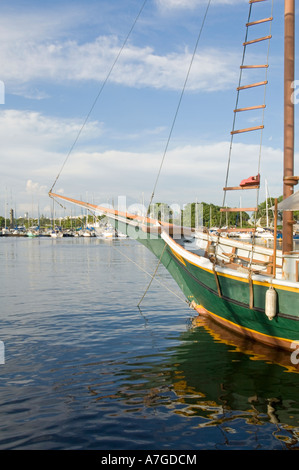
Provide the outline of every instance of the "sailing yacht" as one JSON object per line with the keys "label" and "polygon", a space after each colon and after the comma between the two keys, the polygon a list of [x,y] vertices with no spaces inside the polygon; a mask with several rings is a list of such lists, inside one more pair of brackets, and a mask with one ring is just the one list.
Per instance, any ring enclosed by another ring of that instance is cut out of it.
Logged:
{"label": "sailing yacht", "polygon": [[[58,198],[106,215],[115,229],[139,241],[150,250],[172,275],[191,306],[201,315],[210,317],[214,321],[239,334],[262,343],[289,351],[295,348],[299,337],[299,253],[293,250],[293,218],[292,211],[299,209],[293,194],[299,178],[294,175],[294,104],[292,99],[294,76],[295,0],[285,0],[284,24],[285,28],[284,121],[284,173],[282,177],[284,200],[278,205],[275,199],[275,207],[273,248],[262,246],[255,243],[256,237],[252,236],[249,241],[245,241],[222,236],[221,229],[216,234],[204,229],[202,231],[154,219],[149,216],[145,217],[113,209],[109,209],[56,194],[51,190],[49,194],[54,198]],[[260,190],[260,173],[242,180],[239,185],[231,187],[225,185],[224,190],[225,195],[233,191]],[[283,210],[283,239],[281,248],[277,247],[277,210]],[[270,16],[253,21],[249,19],[246,25],[247,32],[259,24],[271,24],[273,18]],[[265,125],[243,129],[232,128],[231,138],[246,132],[260,132]],[[243,46],[245,50],[253,44],[270,41],[271,34],[251,40],[245,39]],[[267,70],[268,63],[258,65],[243,62],[239,70]],[[265,103],[237,108],[234,115],[260,108],[264,113]],[[238,86],[238,92],[266,85],[268,80]],[[261,3],[269,0],[249,0],[249,9],[257,9]],[[193,237],[196,247],[191,251],[185,241],[187,237]],[[223,204],[222,212],[232,211],[239,212],[241,208],[228,208],[227,204]],[[243,211],[257,213],[257,206],[242,208]]]}

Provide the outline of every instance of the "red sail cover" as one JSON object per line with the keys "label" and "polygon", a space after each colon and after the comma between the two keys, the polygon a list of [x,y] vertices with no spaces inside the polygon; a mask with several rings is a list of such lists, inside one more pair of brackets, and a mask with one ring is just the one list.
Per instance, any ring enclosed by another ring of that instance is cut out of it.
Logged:
{"label": "red sail cover", "polygon": [[256,176],[252,176],[248,178],[241,181],[240,186],[242,187],[246,186],[259,185],[260,181],[260,176],[259,174]]}

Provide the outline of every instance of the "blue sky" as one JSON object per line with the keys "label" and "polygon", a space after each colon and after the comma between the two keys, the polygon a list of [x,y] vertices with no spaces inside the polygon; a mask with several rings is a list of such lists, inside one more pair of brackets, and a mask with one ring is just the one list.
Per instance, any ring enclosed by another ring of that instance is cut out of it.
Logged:
{"label": "blue sky", "polygon": [[[148,0],[87,121],[74,148],[73,144],[145,0],[75,0],[69,1],[3,0],[1,4],[0,27],[0,42],[1,80],[5,86],[5,103],[0,105],[1,154],[0,159],[0,213],[4,213],[4,206],[14,208],[17,216],[23,216],[24,212],[50,214],[51,203],[47,194],[65,161],[65,165],[54,187],[54,192],[100,204],[125,195],[129,203],[149,201],[167,143],[192,55],[208,2],[204,0]],[[221,205],[233,118],[248,10],[248,0],[212,0],[172,134],[156,189],[154,201],[181,204],[198,200]],[[271,42],[261,168],[262,186],[260,199],[264,201],[264,181],[268,182],[270,196],[276,197],[282,193],[283,103],[282,81],[283,77],[283,0],[275,0]],[[260,134],[248,132],[234,140],[235,155],[231,164],[231,185],[237,185],[243,178],[256,174]],[[271,0],[254,5],[256,18],[270,17]],[[248,55],[253,64],[265,62],[265,51],[254,46]],[[243,118],[247,127],[258,124],[259,115],[247,113]],[[240,193],[233,192],[227,201],[228,205],[239,205]],[[248,75],[248,84],[263,78]],[[242,193],[242,206],[246,205],[248,196]],[[256,37],[264,36],[264,30],[255,30]],[[260,104],[255,96],[251,105]]]}

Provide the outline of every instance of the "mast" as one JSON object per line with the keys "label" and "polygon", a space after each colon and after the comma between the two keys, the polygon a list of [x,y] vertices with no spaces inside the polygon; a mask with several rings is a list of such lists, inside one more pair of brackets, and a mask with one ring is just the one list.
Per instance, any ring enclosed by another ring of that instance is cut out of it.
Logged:
{"label": "mast", "polygon": [[[293,92],[294,72],[295,48],[295,43],[294,39],[295,33],[295,0],[285,0],[285,21],[284,44],[284,171],[283,198],[285,199],[293,194],[293,186],[298,182],[293,178],[294,174],[294,101],[292,96]],[[293,215],[291,211],[283,211],[283,253],[293,251]]]}

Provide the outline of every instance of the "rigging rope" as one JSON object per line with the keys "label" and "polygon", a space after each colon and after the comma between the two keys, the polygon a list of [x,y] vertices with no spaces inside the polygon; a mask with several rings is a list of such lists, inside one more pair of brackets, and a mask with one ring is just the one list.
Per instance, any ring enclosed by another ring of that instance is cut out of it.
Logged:
{"label": "rigging rope", "polygon": [[[254,233],[251,240],[251,254],[249,266],[252,270],[252,266],[254,250],[255,243],[256,241],[255,232],[257,225],[257,210],[254,214]],[[263,129],[261,130],[260,143],[259,151],[258,168],[258,173],[256,174],[260,174],[261,161],[262,145],[263,133]],[[256,191],[256,207],[258,208],[260,189],[259,187]],[[268,40],[267,59],[266,64],[268,65],[269,63],[270,45],[270,40]],[[262,116],[262,124],[264,124],[265,109],[263,107]],[[272,0],[271,13],[271,17],[273,17],[274,0]],[[266,66],[265,73],[265,80],[267,83],[268,69]],[[272,21],[270,21],[270,22],[269,34],[271,38],[272,25]],[[266,85],[264,88],[264,105],[266,101]]]}
{"label": "rigging rope", "polygon": [[[159,284],[170,292],[183,302],[185,303],[183,304],[189,304],[189,302],[185,299],[181,297],[175,292],[155,277],[153,276],[155,275],[158,267],[157,265],[157,267],[155,272],[154,275],[153,275],[147,271],[141,266],[121,251],[113,244],[112,246],[114,250],[115,250],[123,256],[130,261],[141,270],[146,274],[151,277],[151,278],[156,280]],[[161,263],[159,261],[159,263],[158,266]],[[141,301],[140,301],[138,305],[139,305]]]}
{"label": "rigging rope", "polygon": [[186,87],[189,77],[194,60],[198,45],[203,29],[206,19],[211,2],[211,0],[209,0],[206,9],[201,26],[197,39],[193,53],[192,57],[181,93],[177,107],[171,127],[170,131],[160,165],[154,186],[148,207],[148,212],[149,214],[151,204],[153,200],[158,182],[162,168],[168,148],[173,131],[178,114]]}
{"label": "rigging rope", "polygon": [[[236,109],[238,108],[238,104],[239,100],[240,92],[239,88],[241,84],[243,72],[242,66],[244,65],[245,56],[246,52],[246,46],[244,46],[240,70],[239,80],[237,90],[238,90],[236,99],[235,108]],[[228,181],[230,166],[232,150],[232,148],[234,136],[235,135],[231,134],[229,153],[227,168],[225,182],[225,187],[229,186],[228,185]],[[252,8],[252,4],[250,4],[248,18],[247,23],[251,22],[250,21],[251,14]],[[235,128],[236,119],[237,113],[234,113],[233,123],[232,130],[236,129]],[[225,207],[226,191],[224,191],[222,207]],[[249,29],[247,26],[245,37],[245,43],[247,42]],[[222,214],[221,212],[220,219],[220,226],[221,224]]]}
{"label": "rigging rope", "polygon": [[[260,173],[261,157],[262,146],[263,132],[263,128],[261,131],[260,144],[259,155],[258,170],[258,174]],[[269,64],[270,44],[270,39],[268,42],[267,59],[266,65],[267,64]],[[262,125],[264,122],[265,108],[263,108],[262,115]],[[271,15],[272,18],[273,16],[274,0],[272,0]],[[259,188],[257,191],[257,196],[256,207],[258,207],[259,193]],[[266,68],[265,71],[265,81],[267,81],[268,72],[268,68]],[[266,101],[266,85],[264,88],[264,105]],[[271,37],[272,25],[272,21],[270,23],[269,34]],[[256,228],[256,223],[257,213],[255,213],[255,226]]]}
{"label": "rigging rope", "polygon": [[[241,84],[242,75],[244,62],[246,53],[246,45],[244,45],[242,60],[241,64],[237,96],[236,100],[235,109],[239,108],[238,107],[239,97],[240,92],[239,88]],[[234,136],[232,133],[230,144],[228,161],[227,168],[225,183],[225,187],[227,187],[231,161],[232,148]],[[261,132],[259,150],[258,165],[257,174],[260,174],[261,160],[262,147],[263,131],[262,127]],[[252,263],[254,247],[255,243],[255,237],[253,234],[251,241],[251,257],[249,266],[252,267]],[[249,9],[248,20],[247,22],[249,25],[252,12],[253,5],[251,2]],[[268,40],[268,44],[266,65],[268,66],[269,62],[270,40]],[[256,207],[258,207],[259,197],[259,188],[257,188],[256,193]],[[257,221],[257,211],[254,214],[254,229],[256,229]],[[226,190],[224,190],[223,200],[222,207],[226,206],[225,205],[226,199]],[[237,113],[234,113],[233,124],[232,130],[235,130],[236,116]],[[246,44],[248,37],[249,26],[247,24],[245,39]],[[265,81],[267,84],[268,67],[265,67]],[[266,98],[266,85],[264,88],[264,96],[263,103],[265,106]],[[262,125],[264,124],[265,108],[263,108],[262,115]],[[272,0],[271,13],[271,17],[273,17],[274,0]],[[270,21],[269,34],[271,38],[272,22]],[[220,227],[222,224],[222,212],[220,218]],[[217,242],[219,242],[219,236]]]}
{"label": "rigging rope", "polygon": [[167,245],[165,241],[165,243],[160,257],[153,275],[152,276],[147,288],[144,293],[142,297],[137,306],[139,307],[144,298],[150,287],[152,282],[154,279],[157,272],[159,266],[161,262],[162,258],[163,255]]}
{"label": "rigging rope", "polygon": [[144,1],[130,29],[116,57],[97,95],[78,133],[72,145],[54,182],[49,192],[52,192],[54,187],[55,186],[60,175],[77,142],[96,104],[104,88],[108,81],[117,62],[126,45],[133,30],[148,0],[144,0]]}

